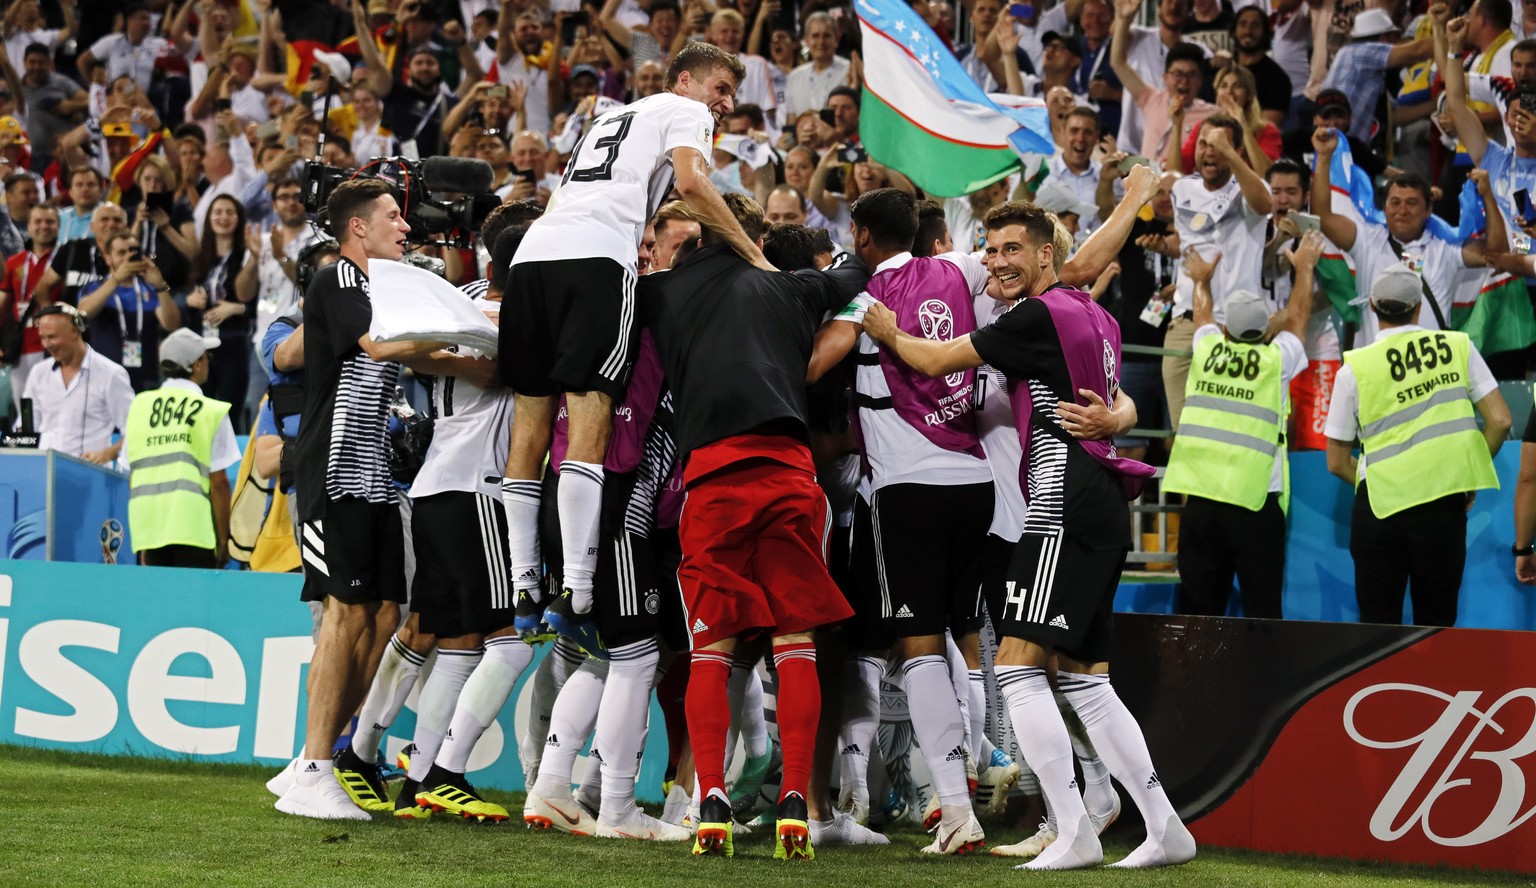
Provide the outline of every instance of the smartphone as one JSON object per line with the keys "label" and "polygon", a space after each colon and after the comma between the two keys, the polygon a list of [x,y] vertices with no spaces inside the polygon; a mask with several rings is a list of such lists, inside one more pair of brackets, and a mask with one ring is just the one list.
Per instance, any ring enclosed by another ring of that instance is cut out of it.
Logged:
{"label": "smartphone", "polygon": [[214,106],[215,113],[229,111],[232,109],[232,103],[230,99],[226,98],[215,99]]}
{"label": "smartphone", "polygon": [[486,98],[499,99],[507,98],[510,93],[509,87],[502,85],[496,85],[490,87],[486,92]]}
{"label": "smartphone", "polygon": [[562,43],[568,47],[576,43],[588,25],[588,15],[584,10],[568,15],[562,22]]}
{"label": "smartphone", "polygon": [[823,108],[818,113],[819,119],[825,124],[830,127],[836,127],[836,119],[835,110],[828,108]]}
{"label": "smartphone", "polygon": [[280,121],[272,120],[261,124],[257,129],[257,134],[258,140],[264,141],[272,138],[278,134],[280,130]]}
{"label": "smartphone", "polygon": [[299,105],[310,106],[314,103],[314,95],[311,90],[305,89],[300,92],[298,98]]}
{"label": "smartphone", "polygon": [[868,154],[862,145],[848,145],[843,147],[839,153],[839,159],[845,163],[862,163],[868,161]]}
{"label": "smartphone", "polygon": [[1035,10],[1033,3],[1011,3],[1008,8],[1008,13],[1016,19],[1025,20],[1031,19],[1034,15]]}
{"label": "smartphone", "polygon": [[169,192],[152,192],[144,195],[144,203],[147,211],[160,211],[170,215],[174,205],[174,196]]}
{"label": "smartphone", "polygon": [[1296,211],[1291,211],[1286,216],[1294,221],[1299,232],[1303,234],[1312,231],[1320,231],[1320,220],[1318,216],[1313,214]]}
{"label": "smartphone", "polygon": [[1514,192],[1512,197],[1518,216],[1523,220],[1529,220],[1532,216],[1532,206],[1527,189],[1521,189]]}
{"label": "smartphone", "polygon": [[128,258],[130,262],[139,262],[144,258],[142,250],[140,247],[135,246],[129,251]]}
{"label": "smartphone", "polygon": [[1123,174],[1128,174],[1135,167],[1139,165],[1144,166],[1150,166],[1150,161],[1145,155],[1131,155],[1122,160],[1118,165],[1118,170]]}
{"label": "smartphone", "polygon": [[296,135],[290,135],[285,140],[284,144],[286,149],[295,151],[299,149],[299,137]]}
{"label": "smartphone", "polygon": [[531,169],[527,170],[521,170],[513,169],[513,175],[526,181],[532,185],[537,186],[537,178],[536,171]]}

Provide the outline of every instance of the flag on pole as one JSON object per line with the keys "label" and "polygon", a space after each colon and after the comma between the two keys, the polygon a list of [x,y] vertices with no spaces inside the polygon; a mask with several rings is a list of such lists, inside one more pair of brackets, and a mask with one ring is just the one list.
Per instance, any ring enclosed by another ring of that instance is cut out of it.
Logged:
{"label": "flag on pole", "polygon": [[860,138],[871,158],[904,174],[931,196],[952,197],[965,195],[1006,177],[1020,167],[1023,155],[1054,151],[1046,109],[1040,100],[1014,98],[1009,107],[994,101],[970,78],[950,51],[904,0],[855,0],[863,38],[864,90],[860,119]]}

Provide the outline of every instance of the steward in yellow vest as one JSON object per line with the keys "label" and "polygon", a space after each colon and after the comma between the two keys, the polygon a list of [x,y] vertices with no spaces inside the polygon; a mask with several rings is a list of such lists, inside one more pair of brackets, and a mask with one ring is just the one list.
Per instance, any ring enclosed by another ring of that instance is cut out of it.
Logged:
{"label": "steward in yellow vest", "polygon": [[1225,295],[1225,326],[1216,325],[1209,283],[1219,256],[1209,263],[1191,249],[1185,253],[1185,270],[1193,280],[1194,355],[1186,386],[1185,404],[1163,483],[1165,490],[1187,496],[1180,521],[1179,564],[1181,583],[1176,607],[1180,613],[1225,616],[1235,577],[1242,596],[1243,616],[1281,619],[1285,562],[1288,479],[1285,435],[1289,382],[1306,369],[1307,360],[1302,338],[1311,312],[1314,267],[1323,247],[1322,235],[1312,231],[1294,251],[1284,251],[1296,273],[1290,304],[1282,316],[1284,327],[1267,343],[1271,317],[1265,301],[1246,289]]}
{"label": "steward in yellow vest", "polygon": [[[1411,588],[1415,625],[1454,626],[1465,558],[1467,513],[1477,489],[1499,487],[1492,460],[1511,427],[1510,413],[1485,362],[1464,333],[1420,328],[1416,323],[1423,298],[1423,280],[1404,264],[1388,268],[1372,284],[1369,303],[1380,321],[1381,333],[1370,345],[1347,352],[1336,382],[1327,426],[1329,471],[1356,486],[1350,546],[1355,565],[1356,592],[1361,622],[1402,623],[1405,590]],[[1357,462],[1351,451],[1357,437],[1363,453]],[[1485,420],[1479,431],[1474,412]]]}
{"label": "steward in yellow vest", "polygon": [[200,386],[208,377],[207,347],[218,344],[184,328],[172,332],[160,345],[161,372],[167,377],[161,388],[136,395],[128,414],[124,451],[130,466],[129,529],[133,548],[145,565],[217,568],[225,563],[231,487],[224,470],[241,459],[228,418],[230,404],[203,396]]}

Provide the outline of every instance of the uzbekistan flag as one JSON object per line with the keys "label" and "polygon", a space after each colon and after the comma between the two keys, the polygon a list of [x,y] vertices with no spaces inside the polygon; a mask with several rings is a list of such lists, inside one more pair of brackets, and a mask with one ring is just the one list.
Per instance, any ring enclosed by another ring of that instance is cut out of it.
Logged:
{"label": "uzbekistan flag", "polygon": [[1012,97],[1009,108],[993,100],[967,75],[953,55],[904,0],[856,0],[856,10],[863,34],[864,98],[861,107],[860,138],[871,158],[904,174],[927,194],[944,197],[960,197],[1004,178],[1019,168],[1023,154],[1050,154],[1054,149],[1044,103]]}

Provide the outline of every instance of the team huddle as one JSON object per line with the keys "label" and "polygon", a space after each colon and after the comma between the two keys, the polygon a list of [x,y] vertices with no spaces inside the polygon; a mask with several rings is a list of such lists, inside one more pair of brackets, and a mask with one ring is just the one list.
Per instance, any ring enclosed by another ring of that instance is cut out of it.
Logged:
{"label": "team huddle", "polygon": [[[1080,289],[1119,249],[1159,182],[1146,166],[1128,174],[1123,202],[1068,261],[1074,240],[1052,213],[1018,200],[987,211],[985,249],[957,254],[908,193],[883,187],[854,200],[848,253],[801,225],[768,225],[754,200],[718,193],[710,181],[713,134],[746,73],[734,53],[692,42],[668,66],[665,91],[595,118],[544,212],[520,202],[502,205],[479,232],[492,257],[489,279],[463,288],[500,327],[496,361],[449,341],[375,341],[370,335],[369,260],[399,260],[410,230],[384,183],[359,179],[336,188],[327,207],[340,258],[317,273],[302,306],[304,399],[294,458],[305,595],[319,613],[303,752],[268,784],[284,813],[330,819],[512,816],[465,780],[472,751],[545,641],[554,645],[531,676],[533,715],[519,750],[528,789],[523,821],[579,835],[688,843],[695,855],[731,855],[771,769],[783,767],[777,802],[757,823],[774,831],[775,858],[812,859],[817,846],[887,843],[876,831],[881,675],[898,675],[933,791],[923,818],[934,855],[972,852],[987,840],[977,811],[998,810],[1021,779],[1036,781],[1049,815],[1036,834],[989,848],[1032,869],[1076,869],[1103,863],[1099,834],[1121,813],[1115,778],[1146,822],[1147,839],[1115,867],[1151,867],[1191,861],[1196,846],[1161,786],[1139,727],[1108,681],[1113,597],[1131,540],[1129,505],[1154,469],[1117,455],[1111,439],[1135,425],[1135,405],[1119,390],[1120,334],[1115,320]],[[390,483],[388,409],[402,363],[431,381],[433,440],[406,497]],[[653,690],[667,716],[669,804],[654,818],[634,800]],[[381,779],[378,747],[433,650],[403,784],[391,800]],[[989,678],[1001,695],[1023,762],[997,751],[984,731]],[[778,747],[768,742],[758,662],[766,660],[775,686]],[[593,753],[580,789],[571,790],[576,757],[590,736]],[[978,638],[988,622],[999,641],[987,675]],[[354,711],[358,727],[333,761],[332,749]],[[416,563],[408,591],[404,560],[408,547]],[[744,757],[728,784],[728,751]]]}

